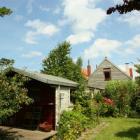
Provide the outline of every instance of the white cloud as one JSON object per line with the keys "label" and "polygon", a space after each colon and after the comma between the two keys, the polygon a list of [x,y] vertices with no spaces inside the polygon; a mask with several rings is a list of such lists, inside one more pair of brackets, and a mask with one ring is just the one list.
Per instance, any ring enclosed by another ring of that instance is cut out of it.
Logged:
{"label": "white cloud", "polygon": [[95,35],[91,32],[83,32],[81,33],[73,34],[69,36],[66,40],[70,42],[72,44],[76,44],[84,42],[86,42],[90,41],[90,39]]}
{"label": "white cloud", "polygon": [[85,49],[84,54],[84,58],[87,59],[93,59],[98,57],[99,56],[104,56],[102,57],[107,56],[108,56],[113,52],[115,52],[118,48],[119,50],[119,48],[122,44],[122,43],[116,40],[102,39],[103,38],[95,40],[94,44],[89,47],[90,48]]}
{"label": "white cloud", "polygon": [[[76,38],[79,35],[75,35],[81,33],[87,35],[87,32],[92,32],[94,34],[99,24],[103,22],[106,18],[106,13],[103,9],[99,8],[96,8],[97,1],[95,0],[63,0],[64,12],[64,16],[72,25],[73,34],[72,35],[69,36],[72,36],[74,33]],[[91,36],[89,40],[91,40],[93,36]],[[84,40],[81,38],[82,39],[81,42]],[[81,43],[80,42],[80,41],[77,42]],[[87,41],[86,39],[85,41]]]}
{"label": "white cloud", "polygon": [[31,44],[37,44],[37,42],[35,36],[37,35],[36,32],[30,31],[29,30],[26,34],[25,41],[26,43]]}
{"label": "white cloud", "polygon": [[123,15],[117,19],[119,20],[119,21],[127,23],[131,26],[133,27],[137,27],[138,26],[139,28],[140,24],[140,19],[139,21],[140,17],[140,12],[136,11],[134,11],[127,14]]}
{"label": "white cloud", "polygon": [[104,57],[106,56],[110,56],[112,52],[113,53],[117,53],[115,54],[122,56],[127,56],[131,54],[133,54],[133,55],[139,52],[140,46],[140,34],[138,34],[136,35],[130,39],[125,41],[119,42],[121,41],[115,40],[111,40],[103,38],[100,39],[100,38],[94,41],[93,46],[92,44],[89,48],[85,49],[83,55],[85,59],[92,59],[96,58],[100,56]]}
{"label": "white cloud", "polygon": [[26,27],[30,27],[34,30],[32,31],[28,31],[25,38],[25,42],[31,44],[37,44],[36,37],[36,36],[40,35],[44,35],[51,36],[58,32],[59,30],[54,24],[46,23],[42,21],[41,21],[38,19],[34,20],[29,20],[25,25]]}
{"label": "white cloud", "polygon": [[33,9],[33,4],[34,0],[28,0],[27,7],[26,6],[27,10],[27,13],[30,14],[32,13]]}
{"label": "white cloud", "polygon": [[40,57],[44,55],[40,52],[38,51],[31,51],[31,52],[24,54],[22,54],[22,57],[27,58]]}
{"label": "white cloud", "polygon": [[135,35],[132,39],[125,42],[125,44],[129,46],[129,48],[134,49],[140,48],[140,34],[136,34],[138,35]]}

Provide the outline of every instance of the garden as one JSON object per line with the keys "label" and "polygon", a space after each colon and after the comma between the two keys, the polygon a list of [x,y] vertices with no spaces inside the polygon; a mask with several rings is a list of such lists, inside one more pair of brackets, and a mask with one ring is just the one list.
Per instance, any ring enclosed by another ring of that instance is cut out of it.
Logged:
{"label": "garden", "polygon": [[[41,72],[53,75],[64,77],[79,83],[78,87],[71,94],[71,101],[73,104],[73,109],[70,111],[64,111],[61,115],[59,122],[59,126],[57,129],[57,136],[53,137],[52,140],[60,139],[61,140],[76,140],[81,137],[82,134],[86,132],[92,132],[93,129],[93,133],[90,134],[91,138],[97,136],[96,139],[102,139],[101,135],[110,135],[110,139],[120,138],[126,135],[126,139],[137,139],[138,135],[139,127],[138,128],[140,113],[140,80],[138,76],[136,81],[128,80],[113,81],[109,81],[106,86],[104,91],[99,91],[95,93],[92,90],[88,92],[87,85],[87,81],[81,73],[82,65],[82,59],[78,57],[77,62],[73,62],[72,58],[70,56],[70,52],[71,48],[69,42],[64,42],[59,44],[56,48],[49,53],[48,57],[45,58],[42,63],[42,68]],[[2,58],[0,61],[0,101],[1,99],[0,117],[1,121],[5,121],[9,117],[18,112],[23,104],[29,105],[34,101],[26,95],[28,92],[24,85],[29,79],[20,75],[16,75],[11,78],[9,75],[10,69],[12,68],[14,61]],[[99,135],[95,134],[94,133],[99,126],[103,124],[101,123],[106,124],[103,126],[107,129],[103,129]],[[140,65],[136,65],[137,72],[140,73]]]}
{"label": "garden", "polygon": [[68,112],[64,112],[61,117],[59,124],[58,134],[58,138],[65,140],[75,140],[81,137],[82,133],[86,133],[83,139],[93,139],[100,140],[104,139],[109,140],[115,139],[117,140],[122,139],[122,138],[127,140],[132,139],[138,139],[140,130],[139,124],[140,122],[139,115],[140,117],[140,113],[139,98],[140,100],[139,88],[138,84],[132,81],[112,81],[107,84],[104,92],[99,92],[94,94],[94,98],[90,98],[84,97],[82,102],[79,101],[75,106],[73,110],[73,111]]}

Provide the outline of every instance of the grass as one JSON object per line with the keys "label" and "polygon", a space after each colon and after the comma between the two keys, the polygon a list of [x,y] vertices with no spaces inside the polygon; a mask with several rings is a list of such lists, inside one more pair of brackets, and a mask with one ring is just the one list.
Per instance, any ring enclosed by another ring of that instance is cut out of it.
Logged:
{"label": "grass", "polygon": [[102,130],[100,131],[102,132],[97,133],[96,137],[92,135],[90,140],[140,140],[140,119],[123,118],[105,118],[104,120],[107,124],[108,122],[108,126]]}

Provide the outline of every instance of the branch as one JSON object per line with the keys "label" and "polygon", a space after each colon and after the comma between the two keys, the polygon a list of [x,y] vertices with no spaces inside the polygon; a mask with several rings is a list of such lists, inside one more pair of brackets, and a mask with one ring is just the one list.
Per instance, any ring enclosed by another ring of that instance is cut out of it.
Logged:
{"label": "branch", "polygon": [[10,15],[12,12],[13,11],[9,8],[4,7],[0,7],[0,17],[4,17],[6,15]]}
{"label": "branch", "polygon": [[111,14],[117,11],[121,14],[126,14],[124,13],[130,12],[134,10],[138,10],[139,12],[140,8],[140,0],[122,0],[125,2],[121,5],[119,4],[114,7],[110,7],[107,11],[107,14]]}

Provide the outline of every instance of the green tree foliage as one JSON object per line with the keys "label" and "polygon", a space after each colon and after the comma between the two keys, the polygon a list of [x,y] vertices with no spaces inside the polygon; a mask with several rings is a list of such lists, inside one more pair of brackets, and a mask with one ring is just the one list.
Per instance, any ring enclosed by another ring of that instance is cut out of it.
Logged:
{"label": "green tree foliage", "polygon": [[22,76],[18,74],[16,74],[13,76],[11,76],[11,68],[14,62],[14,60],[11,60],[3,58],[1,59],[0,60],[0,120],[4,120],[8,117],[12,115],[18,111],[20,111],[19,110],[23,104],[25,104],[27,105],[33,101],[27,96],[27,90],[24,86],[24,83],[27,82],[27,78]]}
{"label": "green tree foliage", "polygon": [[[131,105],[135,111],[139,113],[140,115],[140,76],[137,76],[136,78],[136,82],[138,85],[138,90],[137,94],[134,95],[136,96],[133,96],[133,102],[131,104],[133,105]],[[140,64],[136,64],[138,65],[135,65],[136,70],[139,75],[140,73]],[[140,60],[139,59],[139,61],[140,61]]]}
{"label": "green tree foliage", "polygon": [[89,101],[91,98],[91,96],[87,93],[85,92],[86,82],[86,81],[81,73],[82,65],[82,59],[79,57],[76,62],[75,64],[70,56],[70,52],[71,50],[70,43],[68,42],[63,42],[59,44],[58,45],[58,46],[49,53],[48,57],[43,60],[43,69],[41,70],[43,73],[50,74],[57,76],[61,76],[62,77],[67,78],[74,81],[79,83],[79,84],[75,91],[71,93],[71,101],[74,103],[80,103],[84,109],[86,114],[89,115],[89,112],[91,108]]}
{"label": "green tree foliage", "polygon": [[137,85],[132,81],[112,81],[108,82],[108,83],[105,88],[105,91],[104,96],[108,98],[113,99],[113,100],[115,104],[116,108],[118,108],[119,112],[120,115],[124,115],[127,114],[130,108],[130,103],[131,105],[132,98],[137,92]]}
{"label": "green tree foliage", "polygon": [[[136,66],[135,64],[136,72],[140,75],[140,64],[137,64]],[[140,76],[138,76],[136,77],[136,81],[140,88]],[[140,60],[139,59],[139,61],[140,61]]]}
{"label": "green tree foliage", "polygon": [[139,12],[140,8],[140,0],[123,0],[123,4],[118,4],[113,7],[111,7],[107,10],[107,14],[112,14],[112,13],[117,11],[121,14],[126,14],[124,13],[130,12],[134,10],[138,10]]}
{"label": "green tree foliage", "polygon": [[70,48],[70,43],[69,43],[65,41],[66,42],[61,42],[63,43],[58,44],[58,46],[49,53],[48,57],[46,57],[43,61],[43,69],[41,71],[44,73],[53,75],[62,77],[67,78],[74,81],[79,82],[83,80],[84,79],[81,73],[81,68],[82,62],[81,58],[79,58],[76,64],[75,64],[70,56],[71,46]]}
{"label": "green tree foliage", "polygon": [[4,17],[6,15],[10,15],[12,12],[13,11],[9,8],[4,7],[0,7],[0,17]]}

